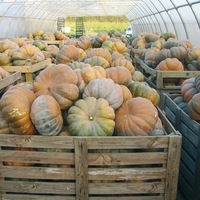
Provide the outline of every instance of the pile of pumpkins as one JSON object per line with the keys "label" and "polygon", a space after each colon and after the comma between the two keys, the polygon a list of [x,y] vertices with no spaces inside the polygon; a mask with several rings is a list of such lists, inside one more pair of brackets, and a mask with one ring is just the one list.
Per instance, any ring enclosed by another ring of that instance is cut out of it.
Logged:
{"label": "pile of pumpkins", "polygon": [[[165,134],[156,106],[159,104],[160,97],[156,90],[152,88],[144,81],[144,77],[142,73],[136,70],[130,57],[130,50],[129,45],[118,36],[110,36],[108,33],[102,32],[94,36],[89,36],[85,35],[78,39],[68,39],[59,49],[55,56],[55,62],[50,64],[38,74],[32,84],[24,82],[9,86],[2,92],[0,102],[0,133],[6,133],[32,135],[37,134],[49,136],[54,136],[59,134],[64,127],[67,127],[68,135],[79,136],[144,136]],[[26,56],[22,57],[26,60]],[[7,75],[1,76],[6,77]],[[158,132],[153,131],[158,130]]]}

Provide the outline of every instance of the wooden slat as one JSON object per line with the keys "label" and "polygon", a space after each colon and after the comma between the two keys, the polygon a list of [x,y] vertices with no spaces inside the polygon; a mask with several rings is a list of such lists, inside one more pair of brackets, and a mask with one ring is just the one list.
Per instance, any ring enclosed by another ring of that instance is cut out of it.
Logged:
{"label": "wooden slat", "polygon": [[6,77],[0,81],[0,89],[4,88],[5,87],[18,81],[20,82],[21,80],[21,72],[17,72],[10,75],[11,76]]}
{"label": "wooden slat", "polygon": [[24,179],[22,178],[29,179],[42,179],[61,180],[75,180],[75,172],[74,168],[57,168],[49,166],[50,167],[25,167],[7,166],[2,166],[0,169],[0,177],[15,178],[19,178]]}
{"label": "wooden slat", "polygon": [[88,194],[89,194],[88,181],[88,155],[87,140],[85,139],[76,138],[74,141],[75,149],[75,167],[76,185],[76,199],[79,200],[85,200],[89,199]]}
{"label": "wooden slat", "polygon": [[169,144],[168,157],[167,167],[166,186],[165,191],[166,191],[165,195],[166,199],[175,200],[176,200],[176,195],[178,182],[179,166],[180,162],[181,146],[182,139],[181,137],[177,138],[177,137],[170,136]]}
{"label": "wooden slat", "polygon": [[25,182],[19,181],[1,181],[0,183],[1,187],[1,191],[6,192],[24,193],[37,194],[75,194],[75,183],[71,183],[70,181],[69,183],[63,182],[65,183],[59,182],[38,182],[40,181],[35,182],[31,181],[33,182],[23,181]]}
{"label": "wooden slat", "polygon": [[125,183],[127,182],[120,183],[116,182],[112,183],[98,183],[94,182],[96,183],[89,183],[89,193],[90,195],[94,194],[107,195],[112,194],[110,195],[117,194],[164,194],[164,192],[165,184],[162,182],[141,182]]}
{"label": "wooden slat", "polygon": [[48,195],[37,195],[15,194],[3,194],[2,196],[2,200],[76,200],[76,198],[72,196],[68,196]]}

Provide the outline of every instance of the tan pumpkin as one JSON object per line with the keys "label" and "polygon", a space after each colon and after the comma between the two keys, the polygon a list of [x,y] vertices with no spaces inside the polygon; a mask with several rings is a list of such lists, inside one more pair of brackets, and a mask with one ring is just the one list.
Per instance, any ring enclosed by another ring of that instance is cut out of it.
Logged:
{"label": "tan pumpkin", "polygon": [[123,102],[123,94],[122,89],[120,85],[115,83],[114,82],[112,79],[106,78],[98,78],[100,79],[95,79],[90,81],[89,83],[85,88],[83,94],[83,98],[89,97],[102,98],[103,98],[108,101],[110,106],[114,109],[117,109]]}
{"label": "tan pumpkin", "polygon": [[129,60],[125,59],[120,59],[120,58],[115,60],[111,63],[111,67],[122,66],[126,67],[130,72],[132,76],[134,74],[135,68],[131,62]]}
{"label": "tan pumpkin", "polygon": [[17,134],[19,134],[32,135],[36,133],[36,131],[35,127],[32,122],[30,116],[30,112],[31,106],[33,102],[35,99],[35,95],[32,91],[27,88],[23,86],[20,86],[16,85],[11,87],[2,95],[0,102],[0,110],[2,111],[2,115],[4,119],[6,119],[9,124],[10,129],[12,133]]}
{"label": "tan pumpkin", "polygon": [[33,45],[29,44],[26,45],[21,47],[15,51],[12,57],[14,67],[15,66],[29,66],[40,62],[45,60],[45,58],[41,50]]}
{"label": "tan pumpkin", "polygon": [[88,58],[95,56],[99,56],[104,58],[105,59],[109,62],[110,65],[112,61],[112,57],[111,54],[107,49],[101,48],[93,48],[91,49],[90,49],[86,51],[87,57]]}
{"label": "tan pumpkin", "polygon": [[34,91],[36,95],[36,96],[45,95],[50,95],[54,97],[59,104],[61,109],[65,109],[71,106],[73,102],[73,101],[77,99],[79,94],[79,90],[77,86],[78,81],[76,73],[68,66],[63,64],[57,64],[59,65],[52,64],[40,72],[38,76],[36,76],[33,86],[34,86]]}
{"label": "tan pumpkin", "polygon": [[91,56],[93,57],[86,58],[84,61],[84,63],[89,64],[92,66],[101,66],[106,69],[107,68],[111,67],[110,66],[109,62],[104,58],[100,56]]}
{"label": "tan pumpkin", "polygon": [[55,31],[54,35],[55,35],[56,40],[65,40],[69,39],[65,34],[60,31]]}
{"label": "tan pumpkin", "polygon": [[146,136],[155,128],[158,118],[158,112],[156,108],[152,103],[151,101],[142,97],[136,97],[130,99],[126,101],[119,107],[115,113],[115,135],[120,136]]}
{"label": "tan pumpkin", "polygon": [[92,47],[91,39],[87,36],[83,35],[85,36],[81,36],[77,41],[77,46],[82,49],[85,50],[93,48]]}
{"label": "tan pumpkin", "polygon": [[103,32],[99,32],[97,35],[93,36],[91,40],[92,46],[93,48],[97,48],[101,47],[103,42],[110,38],[111,37],[107,34],[109,33]]}
{"label": "tan pumpkin", "polygon": [[0,53],[3,53],[5,50],[10,49],[18,49],[19,47],[19,45],[12,41],[8,39],[3,39],[5,40],[1,40],[0,43]]}
{"label": "tan pumpkin", "polygon": [[20,37],[16,38],[11,38],[10,40],[14,42],[20,47],[21,47],[27,44],[26,40],[23,38],[18,38]]}
{"label": "tan pumpkin", "polygon": [[122,89],[123,97],[123,102],[127,101],[127,100],[132,98],[132,95],[130,91],[127,86],[123,85],[120,85]]}
{"label": "tan pumpkin", "polygon": [[61,130],[63,126],[63,120],[59,104],[58,103],[52,96],[48,95],[39,95],[34,101],[31,106],[31,110],[30,115],[31,119],[37,130],[40,135],[51,136],[58,135]]}
{"label": "tan pumpkin", "polygon": [[128,86],[132,80],[132,76],[130,72],[126,67],[122,66],[118,66],[114,67],[108,68],[106,70],[106,78],[110,78],[111,79],[116,83],[122,85]]}
{"label": "tan pumpkin", "polygon": [[65,64],[76,61],[81,61],[84,59],[81,56],[82,51],[80,51],[80,48],[78,48],[73,45],[65,45],[61,47],[58,52],[56,56],[56,63],[59,64]]}
{"label": "tan pumpkin", "polygon": [[181,62],[176,58],[166,58],[165,60],[161,61],[155,69],[157,70],[166,71],[184,71],[184,67],[182,63],[183,62]]}
{"label": "tan pumpkin", "polygon": [[0,66],[11,66],[12,64],[12,57],[4,53],[0,53]]}

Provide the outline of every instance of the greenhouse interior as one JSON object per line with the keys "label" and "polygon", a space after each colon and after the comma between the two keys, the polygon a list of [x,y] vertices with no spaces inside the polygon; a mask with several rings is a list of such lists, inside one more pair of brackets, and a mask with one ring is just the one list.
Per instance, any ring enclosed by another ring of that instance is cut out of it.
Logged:
{"label": "greenhouse interior", "polygon": [[200,0],[58,0],[0,0],[0,200],[118,200],[200,200],[200,41]]}

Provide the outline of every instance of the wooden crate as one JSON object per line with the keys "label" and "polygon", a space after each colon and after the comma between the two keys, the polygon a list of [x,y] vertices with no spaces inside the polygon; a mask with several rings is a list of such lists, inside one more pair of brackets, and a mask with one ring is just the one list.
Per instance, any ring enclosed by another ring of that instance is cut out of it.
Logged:
{"label": "wooden crate", "polygon": [[43,61],[32,65],[30,66],[0,66],[9,72],[21,72],[21,74],[25,76],[25,81],[28,82],[33,82],[34,78],[34,73],[38,72],[43,69],[49,64],[51,63],[51,59],[47,59]]}
{"label": "wooden crate", "polygon": [[181,158],[179,174],[179,183],[178,185],[179,189],[184,195],[187,200],[200,200],[200,178],[199,180],[200,174],[200,125],[197,121],[193,120],[182,110],[180,108],[173,100],[178,95],[174,94],[170,94],[162,93],[162,102],[160,106],[162,111],[164,112],[166,116],[170,121],[173,126],[182,134],[182,143]]}
{"label": "wooden crate", "polygon": [[[34,200],[38,199],[47,200],[118,200],[175,200],[176,198],[182,136],[173,127],[158,108],[161,119],[167,135],[157,136],[121,137],[117,136],[101,137],[48,136],[41,136],[37,135],[33,136],[13,135],[0,135],[0,186],[0,199],[13,200],[25,200],[29,199]],[[10,161],[25,163],[31,163],[33,166],[9,166],[4,163]],[[17,151],[14,147],[35,148],[31,151],[25,150]]]}
{"label": "wooden crate", "polygon": [[21,82],[21,72],[16,72],[10,75],[11,76],[6,77],[0,81],[0,90],[6,87],[11,84],[19,82]]}
{"label": "wooden crate", "polygon": [[177,80],[186,79],[187,79],[191,77],[196,77],[194,76],[200,75],[200,71],[162,71],[153,69],[148,66],[137,56],[135,56],[134,59],[134,61],[136,68],[144,74],[145,80],[148,84],[159,92],[161,92],[159,93],[171,91],[169,92],[175,92],[180,91],[181,87],[181,84],[177,85],[166,85],[164,82],[165,80],[173,78]]}
{"label": "wooden crate", "polygon": [[64,40],[54,40],[50,41],[46,40],[42,40],[42,42],[46,43],[48,45],[55,45],[60,48],[63,44],[64,46]]}

